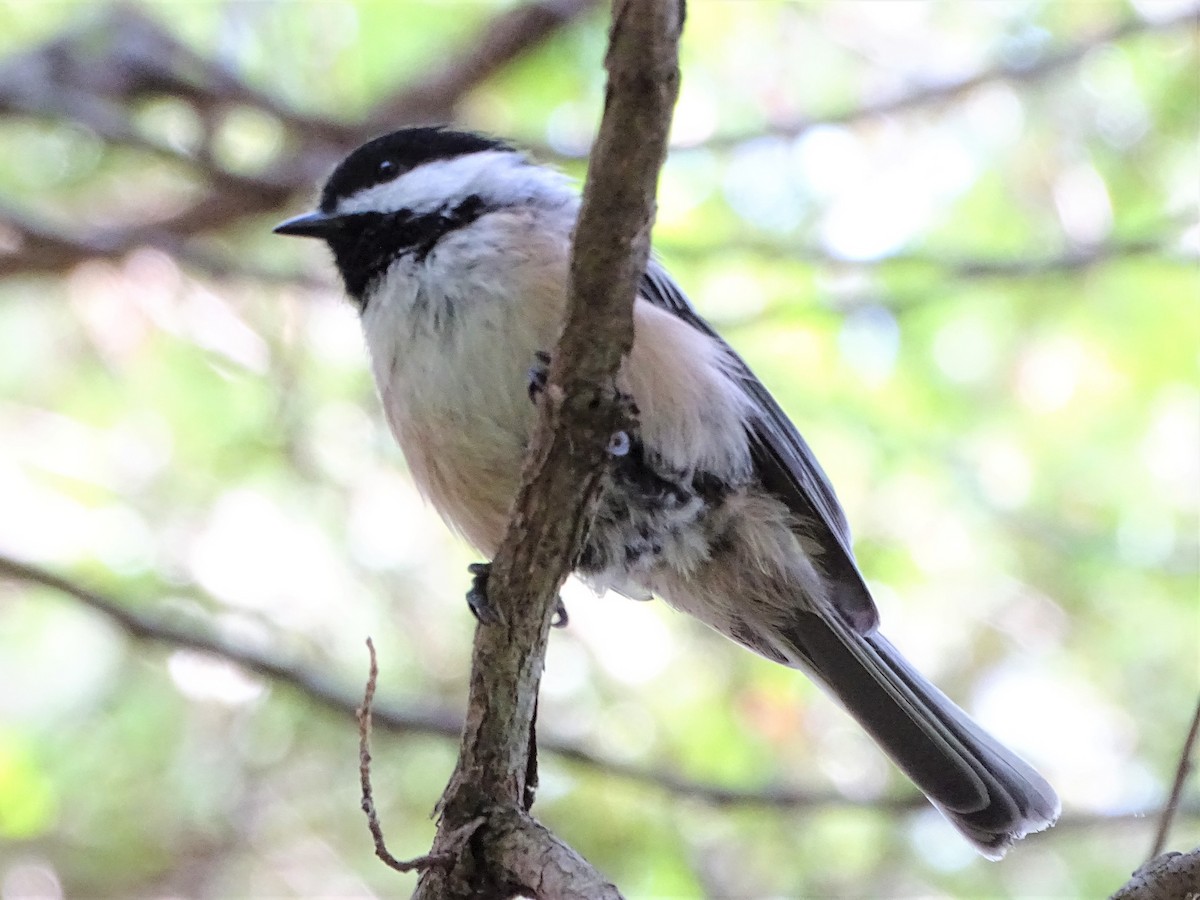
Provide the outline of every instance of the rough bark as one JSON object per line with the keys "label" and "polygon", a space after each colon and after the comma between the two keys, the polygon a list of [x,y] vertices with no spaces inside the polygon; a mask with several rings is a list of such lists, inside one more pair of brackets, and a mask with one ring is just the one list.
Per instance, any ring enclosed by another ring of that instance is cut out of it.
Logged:
{"label": "rough bark", "polygon": [[1189,853],[1170,852],[1159,855],[1139,868],[1128,883],[1111,896],[1110,900],[1200,900],[1200,847]]}
{"label": "rough bark", "polygon": [[497,897],[520,893],[537,897],[615,898],[621,895],[580,857],[527,814],[536,780],[533,725],[547,637],[557,595],[578,553],[589,525],[612,434],[626,426],[627,412],[614,394],[614,374],[632,342],[632,300],[648,257],[658,173],[665,157],[670,118],[678,88],[677,38],[683,21],[680,0],[625,0],[615,5],[606,64],[608,83],[603,120],[591,158],[571,262],[567,319],[541,400],[542,414],[529,451],[505,541],[494,560],[487,591],[503,622],[477,628],[467,715],[457,767],[441,800],[439,829],[431,855],[437,855],[457,829],[483,815],[484,821],[457,855],[454,866],[428,868],[415,892],[418,898]]}

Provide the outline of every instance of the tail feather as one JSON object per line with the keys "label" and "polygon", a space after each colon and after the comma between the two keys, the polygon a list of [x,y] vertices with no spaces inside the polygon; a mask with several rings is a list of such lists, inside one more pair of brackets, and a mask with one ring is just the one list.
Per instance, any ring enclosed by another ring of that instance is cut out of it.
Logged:
{"label": "tail feather", "polygon": [[807,670],[827,688],[944,815],[986,857],[998,860],[1015,840],[1053,824],[1059,814],[1059,801],[1053,789],[1034,769],[983,730],[969,716],[915,670],[887,640],[878,634],[861,634],[837,617],[802,612],[784,635],[784,645],[778,648],[791,662]]}

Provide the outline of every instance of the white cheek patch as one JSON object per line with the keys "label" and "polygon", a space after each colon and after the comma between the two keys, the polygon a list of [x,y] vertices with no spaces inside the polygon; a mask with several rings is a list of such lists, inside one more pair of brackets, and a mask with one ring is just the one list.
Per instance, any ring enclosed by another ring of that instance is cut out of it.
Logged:
{"label": "white cheek patch", "polygon": [[474,153],[422,164],[392,180],[366,188],[339,202],[336,212],[340,214],[410,210],[415,214],[430,213],[478,194],[488,204],[507,205],[562,194],[570,181],[565,176],[552,170],[532,165],[516,152],[494,150]]}

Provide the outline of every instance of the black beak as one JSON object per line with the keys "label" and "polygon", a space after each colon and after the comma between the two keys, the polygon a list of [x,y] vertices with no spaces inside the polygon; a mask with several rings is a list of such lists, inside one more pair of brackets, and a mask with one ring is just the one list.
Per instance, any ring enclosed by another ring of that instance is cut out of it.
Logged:
{"label": "black beak", "polygon": [[273,233],[284,235],[308,237],[327,239],[341,228],[342,218],[316,211],[291,218],[279,224],[273,229]]}

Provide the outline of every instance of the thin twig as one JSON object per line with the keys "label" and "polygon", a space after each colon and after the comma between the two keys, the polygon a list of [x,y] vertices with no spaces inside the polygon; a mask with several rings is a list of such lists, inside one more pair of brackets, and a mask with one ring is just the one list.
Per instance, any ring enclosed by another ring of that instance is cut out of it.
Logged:
{"label": "thin twig", "polygon": [[1199,700],[1181,751],[1172,787],[1161,814],[1153,845],[1148,858],[1152,860],[1163,852],[1177,810],[1179,806],[1186,780],[1192,769],[1192,757],[1200,731],[1200,702]]}
{"label": "thin twig", "polygon": [[378,679],[377,654],[372,640],[369,636],[365,641],[369,652],[369,673],[362,704],[356,711],[359,733],[359,764],[362,795],[361,808],[366,815],[376,854],[390,868],[402,872],[420,871],[431,867],[452,865],[454,858],[450,853],[431,854],[408,860],[399,860],[388,850],[375,806],[371,778],[370,738],[372,721],[372,707]]}
{"label": "thin twig", "polygon": [[402,872],[413,871],[416,861],[402,861],[393,856],[387,848],[375,807],[370,773],[371,763],[370,746],[371,710],[377,685],[378,669],[376,651],[372,640],[369,636],[365,641],[369,652],[369,671],[362,704],[356,711],[359,734],[359,766],[362,795],[361,807],[367,818],[368,826],[374,842],[376,855],[388,866]]}

